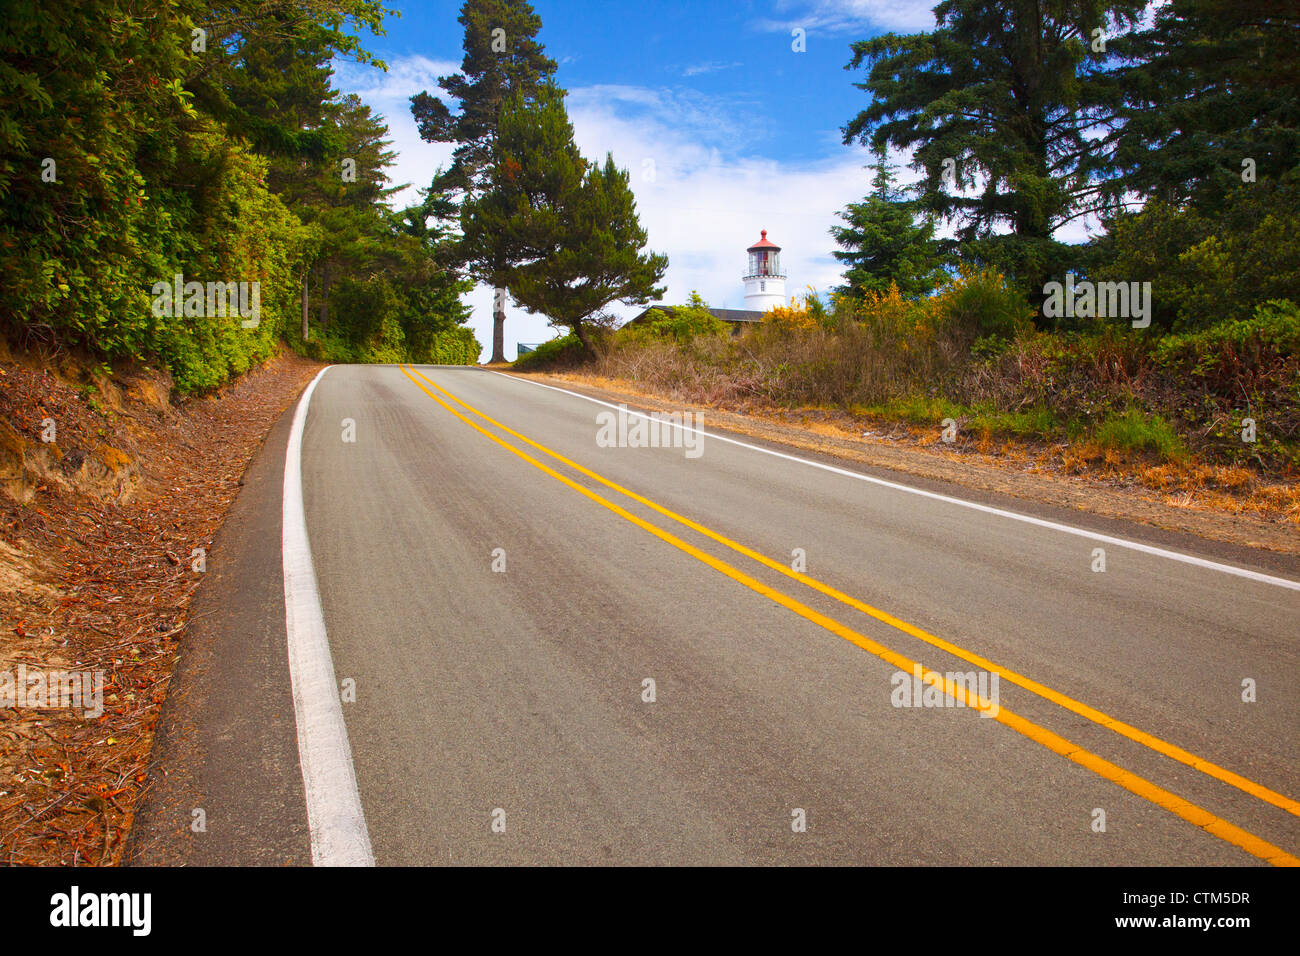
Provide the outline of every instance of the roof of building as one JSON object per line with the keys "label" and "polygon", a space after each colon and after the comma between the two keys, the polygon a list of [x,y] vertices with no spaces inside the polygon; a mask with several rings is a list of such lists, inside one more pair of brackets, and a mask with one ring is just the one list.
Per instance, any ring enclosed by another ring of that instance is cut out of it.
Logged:
{"label": "roof of building", "polygon": [[[732,309],[708,308],[707,311],[716,318],[729,323],[751,323],[761,321],[764,313],[760,311]],[[629,325],[646,319],[651,311],[656,310],[670,314],[684,306],[672,306],[656,304],[648,307],[628,322]]]}
{"label": "roof of building", "polygon": [[747,251],[753,251],[767,249],[778,251],[782,248],[767,240],[767,232],[765,229],[761,231],[761,236],[760,241],[749,247]]}

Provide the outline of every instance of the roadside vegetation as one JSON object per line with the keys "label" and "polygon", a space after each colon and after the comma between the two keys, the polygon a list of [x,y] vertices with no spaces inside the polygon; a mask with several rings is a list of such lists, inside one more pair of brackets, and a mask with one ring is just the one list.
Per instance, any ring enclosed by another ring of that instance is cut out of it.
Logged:
{"label": "roadside vegetation", "polygon": [[[930,430],[938,441],[944,419],[954,420],[962,437],[1071,443],[1075,459],[1137,458],[1159,463],[1202,462],[1245,467],[1273,477],[1300,475],[1300,309],[1287,300],[1261,304],[1252,318],[1162,337],[1134,335],[1120,330],[1044,331],[1034,328],[1024,301],[998,274],[988,271],[959,276],[933,297],[909,301],[896,292],[834,297],[828,307],[815,295],[792,307],[772,311],[755,327],[734,337],[700,306],[678,310],[671,319],[639,324],[604,335],[593,358],[572,335],[546,343],[514,364],[518,370],[571,370],[632,383],[639,388],[685,401],[729,407],[836,408],[868,420],[899,421]],[[1256,419],[1255,441],[1243,441],[1244,421]]]}
{"label": "roadside vegetation", "polygon": [[[844,142],[869,146],[875,159],[870,194],[845,209],[831,235],[845,284],[826,296],[810,294],[736,336],[711,324],[700,300],[674,314],[604,334],[590,352],[570,336],[547,344],[515,364],[519,370],[559,369],[626,381],[643,390],[719,407],[831,409],[862,420],[902,423],[939,442],[947,419],[956,424],[956,448],[1008,441],[1054,447],[1067,469],[1093,471],[1138,466],[1154,482],[1179,474],[1222,487],[1294,481],[1300,474],[1300,82],[1294,55],[1300,23],[1270,0],[1171,0],[1144,22],[1145,3],[1063,4],[1050,10],[1009,0],[950,0],[937,6],[933,33],[884,36],[854,44],[848,69],[866,71],[859,85],[871,102],[844,126]],[[1058,229],[1086,218],[1098,225],[1086,243],[1059,242]],[[888,156],[909,155],[914,181],[904,187]]]}
{"label": "roadside vegetation", "polygon": [[[344,96],[331,84],[335,58],[383,68],[354,34],[381,34],[387,11],[378,0],[321,0],[224,5],[205,0],[85,0],[70,4],[16,3],[0,23],[0,330],[18,351],[75,348],[105,361],[166,368],[180,393],[210,390],[287,346],[326,361],[476,361],[478,352],[458,296],[472,286],[447,255],[447,236],[432,224],[443,198],[431,189],[422,204],[394,212],[384,201],[395,192],[387,172],[393,161],[386,124],[354,96]],[[243,312],[229,315],[220,292],[159,299],[159,288],[172,289],[179,282],[244,286]]]}

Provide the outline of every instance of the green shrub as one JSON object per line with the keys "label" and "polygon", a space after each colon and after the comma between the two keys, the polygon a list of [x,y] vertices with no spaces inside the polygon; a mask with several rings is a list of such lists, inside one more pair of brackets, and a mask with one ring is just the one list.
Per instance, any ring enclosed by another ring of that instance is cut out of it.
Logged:
{"label": "green shrub", "polygon": [[1032,313],[1023,295],[1007,283],[1001,274],[992,269],[974,270],[964,269],[958,276],[943,287],[927,304],[936,326],[969,340],[994,337],[1008,340],[1032,325]]}
{"label": "green shrub", "polygon": [[477,363],[482,347],[471,329],[462,326],[433,333],[429,344],[422,354],[411,354],[411,361],[429,364],[458,365],[472,365]]}
{"label": "green shrub", "polygon": [[541,344],[534,350],[518,357],[511,367],[517,370],[538,370],[547,368],[571,366],[580,363],[585,358],[585,349],[576,335],[571,333]]}
{"label": "green shrub", "polygon": [[1201,331],[1166,336],[1155,347],[1153,357],[1157,365],[1203,377],[1243,371],[1257,371],[1276,362],[1300,357],[1300,306],[1289,300],[1272,300],[1259,305],[1251,318],[1225,322]]}
{"label": "green shrub", "polygon": [[977,359],[995,359],[1011,350],[1014,340],[996,335],[980,336],[973,342],[970,350],[973,357]]}
{"label": "green shrub", "polygon": [[1109,235],[1095,243],[1093,258],[1101,260],[1089,278],[1104,281],[1152,281],[1153,327],[1180,332],[1203,330],[1224,322],[1250,319],[1259,304],[1271,299],[1300,300],[1300,229],[1300,176],[1293,175],[1283,180],[1241,184],[1220,210],[1209,213],[1152,200],[1140,212],[1117,219]]}
{"label": "green shrub", "polygon": [[[127,320],[121,328],[137,327],[147,330],[132,354],[154,351],[171,370],[177,389],[188,392],[216,387],[271,355],[296,311],[298,296],[295,262],[303,240],[302,226],[277,197],[266,190],[261,181],[266,175],[267,161],[223,140],[217,131],[211,130],[188,141],[189,163],[215,171],[209,186],[222,200],[191,216],[173,218],[171,222],[186,233],[186,243],[169,250],[176,258],[165,265],[158,256],[146,257],[147,268],[157,270],[148,282],[170,282],[174,272],[182,272],[187,280],[259,283],[260,317],[256,329],[243,328],[241,317],[155,317],[150,313],[139,326],[139,320]],[[100,349],[118,357],[123,351],[100,342]]]}
{"label": "green shrub", "polygon": [[698,293],[693,290],[688,305],[674,308],[671,312],[656,309],[652,310],[645,320],[634,325],[625,326],[623,332],[625,338],[671,339],[680,343],[689,342],[700,336],[714,336],[726,334],[728,330],[727,324],[710,313],[706,303]]}
{"label": "green shrub", "polygon": [[1130,453],[1152,451],[1163,461],[1181,460],[1187,453],[1180,438],[1168,422],[1158,415],[1146,416],[1139,409],[1131,408],[1121,413],[1112,413],[1097,429],[1094,437],[1098,445]]}
{"label": "green shrub", "polygon": [[377,275],[363,280],[346,277],[336,282],[331,291],[331,322],[327,329],[313,331],[319,341],[307,352],[313,357],[335,363],[403,363],[467,365],[477,363],[481,348],[471,329],[461,326],[437,327],[446,323],[433,316],[413,314],[410,304],[388,277]]}

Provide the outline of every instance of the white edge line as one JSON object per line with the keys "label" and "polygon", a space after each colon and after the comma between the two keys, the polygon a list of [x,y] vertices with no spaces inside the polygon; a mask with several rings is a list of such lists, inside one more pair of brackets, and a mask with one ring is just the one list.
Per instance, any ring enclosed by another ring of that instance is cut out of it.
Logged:
{"label": "white edge line", "polygon": [[[1194,556],[1103,534],[906,485],[740,441],[729,437],[676,423],[660,421],[674,427],[744,448],[892,489],[1100,542],[1296,591],[1300,591],[1300,582],[1212,561]],[[566,389],[489,369],[481,369],[509,379],[560,392],[613,409],[626,408]],[[649,419],[646,414],[627,408],[627,414]]]}
{"label": "white edge line", "polygon": [[302,440],[310,399],[327,366],[312,380],[301,397],[294,416],[286,452],[283,488],[282,547],[288,654],[313,866],[375,866],[348,742],[306,528],[301,476]]}

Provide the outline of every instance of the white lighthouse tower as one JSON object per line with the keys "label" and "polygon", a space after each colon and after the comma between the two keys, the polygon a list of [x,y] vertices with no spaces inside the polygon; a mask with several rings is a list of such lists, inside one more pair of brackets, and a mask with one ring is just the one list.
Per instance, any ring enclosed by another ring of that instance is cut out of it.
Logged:
{"label": "white lighthouse tower", "polygon": [[786,306],[785,286],[786,276],[781,268],[779,255],[780,247],[768,241],[766,230],[762,230],[760,240],[748,248],[748,271],[744,278],[745,292],[745,305],[747,309],[764,312],[775,306]]}

